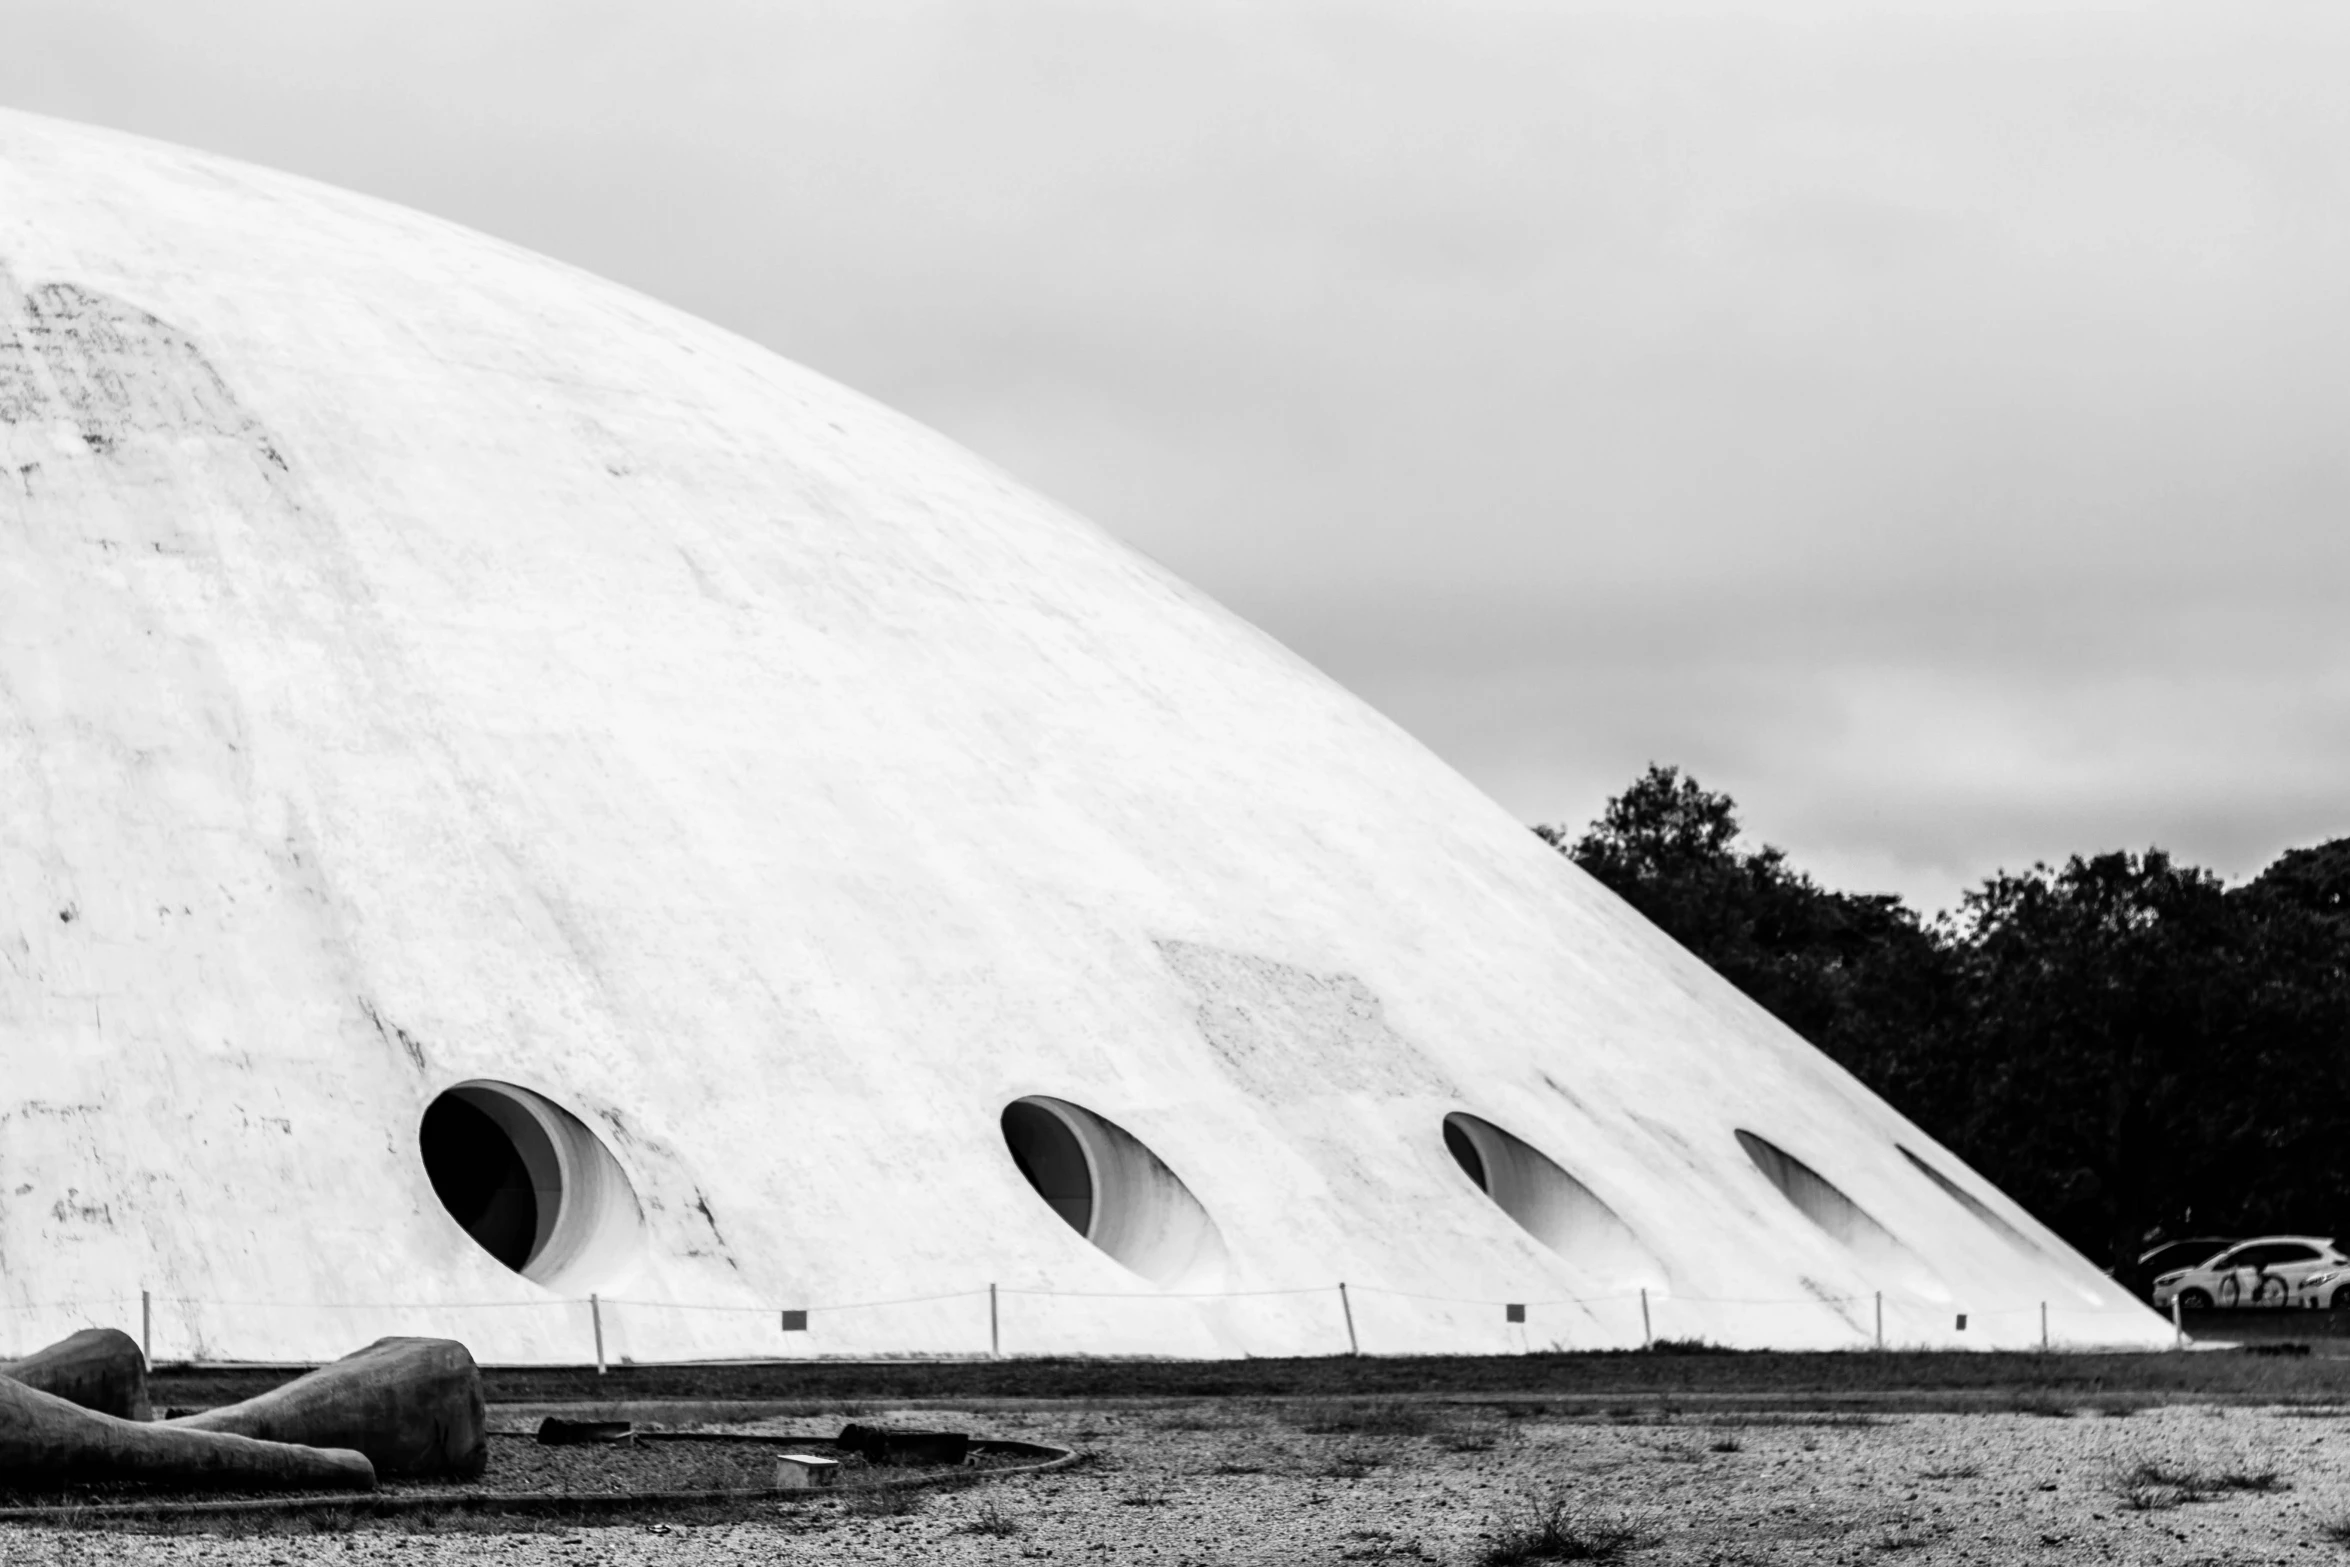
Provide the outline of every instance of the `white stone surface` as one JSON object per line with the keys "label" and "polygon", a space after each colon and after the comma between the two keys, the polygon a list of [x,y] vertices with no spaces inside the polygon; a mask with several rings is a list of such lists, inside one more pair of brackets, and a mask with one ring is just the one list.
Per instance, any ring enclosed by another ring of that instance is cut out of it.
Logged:
{"label": "white stone surface", "polygon": [[[391,1330],[451,1332],[487,1361],[588,1359],[592,1287],[614,1357],[984,1351],[994,1282],[1005,1352],[1316,1353],[1343,1347],[1342,1278],[1367,1352],[1637,1343],[1640,1304],[1597,1277],[1528,1236],[1465,1179],[1442,1144],[1443,1115],[1467,1111],[1539,1149],[1616,1213],[1667,1275],[1650,1300],[1657,1334],[1805,1346],[1867,1341],[1878,1291],[1894,1343],[2037,1343],[2044,1301],[2060,1341],[2163,1342],[2167,1326],[1370,709],[1181,582],[937,436],[746,341],[569,268],[418,214],[274,173],[104,132],[0,113],[0,1341],[21,1348],[92,1320],[132,1327],[150,1290],[157,1357],[318,1358]],[[525,1085],[595,1130],[636,1192],[643,1233],[622,1261],[556,1290],[504,1270],[446,1216],[420,1167],[415,1130],[434,1095],[472,1078]],[[1220,1283],[1229,1299],[1167,1294],[1083,1241],[1025,1186],[997,1121],[1024,1094],[1079,1104],[1136,1137],[1198,1197],[1226,1248]],[[1796,1212],[1740,1149],[1745,1127],[1832,1180],[1931,1274],[1886,1276]],[[2027,1241],[2002,1236],[1909,1166],[1903,1143],[1969,1187]],[[806,1306],[812,1330],[784,1337],[776,1309]]]}

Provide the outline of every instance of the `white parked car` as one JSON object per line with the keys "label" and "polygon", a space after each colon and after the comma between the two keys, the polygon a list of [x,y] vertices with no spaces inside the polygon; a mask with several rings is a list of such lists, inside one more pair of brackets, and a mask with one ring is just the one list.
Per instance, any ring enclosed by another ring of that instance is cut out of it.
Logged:
{"label": "white parked car", "polygon": [[2164,1273],[2155,1280],[2150,1295],[2156,1308],[2168,1308],[2175,1297],[2183,1311],[2244,1306],[2278,1307],[2304,1303],[2313,1279],[2323,1274],[2334,1287],[2350,1289],[2350,1277],[2336,1278],[2350,1270],[2350,1259],[2328,1238],[2301,1236],[2269,1236],[2241,1242],[2195,1266]]}

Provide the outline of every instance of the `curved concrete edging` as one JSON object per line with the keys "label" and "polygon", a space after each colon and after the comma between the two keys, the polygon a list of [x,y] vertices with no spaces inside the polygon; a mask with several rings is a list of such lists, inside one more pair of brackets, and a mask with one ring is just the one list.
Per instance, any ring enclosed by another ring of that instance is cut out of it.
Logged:
{"label": "curved concrete edging", "polygon": [[[425,1511],[506,1512],[528,1515],[555,1513],[603,1513],[725,1503],[773,1502],[787,1505],[824,1500],[863,1492],[975,1486],[999,1479],[1049,1472],[1072,1465],[1080,1456],[1075,1450],[1009,1439],[974,1439],[973,1450],[1037,1458],[1034,1462],[981,1469],[960,1469],[834,1488],[802,1490],[755,1489],[671,1490],[610,1493],[437,1491],[399,1493],[332,1493],[182,1502],[143,1502],[0,1508],[0,1523],[96,1523],[171,1518],[286,1516],[341,1511],[364,1517],[385,1517]],[[739,1439],[816,1446],[830,1442],[745,1436]]]}

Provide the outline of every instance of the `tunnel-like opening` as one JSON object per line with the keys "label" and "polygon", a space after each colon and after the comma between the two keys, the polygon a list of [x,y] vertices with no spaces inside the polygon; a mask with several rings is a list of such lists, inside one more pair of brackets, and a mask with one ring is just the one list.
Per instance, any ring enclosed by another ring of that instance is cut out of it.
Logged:
{"label": "tunnel-like opening", "polygon": [[455,1094],[443,1094],[427,1108],[418,1136],[427,1173],[442,1205],[483,1249],[512,1271],[522,1272],[537,1249],[539,1204],[527,1164],[513,1141],[489,1114]]}
{"label": "tunnel-like opening", "polygon": [[1460,1124],[1464,1118],[1456,1114],[1448,1116],[1443,1124],[1443,1138],[1448,1151],[1473,1184],[1490,1195],[1491,1188],[1484,1162],[1473,1141]]}
{"label": "tunnel-like opening", "polygon": [[1545,1153],[1499,1126],[1472,1115],[1455,1111],[1444,1118],[1441,1132],[1448,1153],[1470,1181],[1531,1236],[1582,1269],[1619,1287],[1662,1287],[1666,1281],[1664,1269],[1613,1209]]}
{"label": "tunnel-like opening", "polygon": [[1913,1252],[1849,1196],[1808,1165],[1767,1140],[1742,1128],[1734,1134],[1752,1163],[1801,1215],[1856,1255],[1873,1274],[1933,1300],[1948,1300],[1949,1292],[1932,1270]]}
{"label": "tunnel-like opening", "polygon": [[1128,1269],[1164,1287],[1208,1288],[1223,1275],[1226,1253],[1220,1233],[1202,1205],[1162,1159],[1124,1129],[1076,1103],[1030,1095],[1007,1105],[1001,1115],[1001,1131],[1014,1165],[1033,1190],[1064,1223]]}
{"label": "tunnel-like opening", "polygon": [[605,1146],[577,1117],[536,1093],[513,1084],[478,1080],[456,1085],[437,1097],[425,1110],[418,1134],[420,1154],[437,1199],[468,1236],[504,1266],[540,1284],[586,1287],[611,1277],[632,1259],[641,1227],[641,1213],[627,1178]]}
{"label": "tunnel-like opening", "polygon": [[1094,1178],[1083,1147],[1067,1120],[1037,1100],[1027,1099],[1008,1104],[1002,1115],[1002,1131],[1018,1170],[1050,1208],[1081,1235],[1090,1236],[1094,1199]]}

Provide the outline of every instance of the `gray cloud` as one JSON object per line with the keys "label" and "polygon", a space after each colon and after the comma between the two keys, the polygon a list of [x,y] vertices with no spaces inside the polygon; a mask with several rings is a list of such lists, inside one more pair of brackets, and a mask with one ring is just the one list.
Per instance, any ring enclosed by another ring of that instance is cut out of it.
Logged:
{"label": "gray cloud", "polygon": [[1650,757],[1683,761],[1742,800],[1750,824],[1834,881],[1899,889],[1935,906],[1998,864],[2152,841],[2241,875],[2287,844],[2350,831],[2350,444],[2349,16],[2336,7],[1871,3],[1346,6],[573,4],[300,6],[285,0],[11,0],[0,100],[182,140],[411,202],[616,277],[729,325],[927,420],[1167,561],[1362,692],[1527,819],[1581,821]]}

